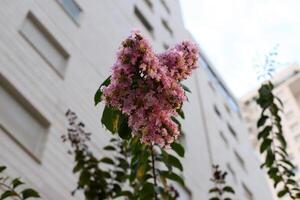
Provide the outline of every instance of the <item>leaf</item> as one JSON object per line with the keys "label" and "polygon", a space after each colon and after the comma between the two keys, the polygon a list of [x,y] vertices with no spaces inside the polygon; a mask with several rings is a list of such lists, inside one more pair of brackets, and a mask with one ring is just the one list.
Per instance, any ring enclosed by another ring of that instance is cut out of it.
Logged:
{"label": "leaf", "polygon": [[278,192],[277,195],[280,199],[282,197],[285,196],[288,192],[289,190],[286,188],[284,188],[284,189]]}
{"label": "leaf", "polygon": [[73,173],[75,174],[76,173],[82,169],[84,164],[83,162],[78,162],[73,169]]}
{"label": "leaf", "polygon": [[25,184],[21,181],[19,180],[21,179],[17,178],[12,181],[12,185],[14,189],[20,185]]}
{"label": "leaf", "polygon": [[267,152],[266,159],[265,163],[267,167],[271,167],[273,165],[275,158],[275,154],[269,149]]}
{"label": "leaf", "polygon": [[266,121],[268,118],[268,116],[262,114],[262,115],[259,120],[258,119],[257,126],[258,128],[264,125]]}
{"label": "leaf", "polygon": [[260,131],[257,137],[259,139],[264,138],[264,139],[269,136],[270,132],[272,129],[272,127],[271,126],[267,126],[261,131]]}
{"label": "leaf", "polygon": [[105,157],[101,159],[100,162],[108,164],[114,165],[114,161],[111,159],[107,157]]}
{"label": "leaf", "polygon": [[174,181],[178,183],[183,186],[185,185],[183,179],[178,175],[173,172],[170,172],[170,173],[166,171],[162,171],[161,170],[160,175],[166,178]]}
{"label": "leaf", "polygon": [[5,199],[9,197],[15,196],[17,195],[13,192],[9,190],[7,191],[6,191],[1,195],[0,200],[1,200]]}
{"label": "leaf", "polygon": [[101,122],[108,130],[114,134],[115,133],[118,131],[119,125],[120,115],[120,111],[116,110],[116,109],[106,106],[105,107],[102,116]]}
{"label": "leaf", "polygon": [[211,189],[210,188],[209,193],[219,193],[220,191],[220,189],[216,187]]}
{"label": "leaf", "polygon": [[182,88],[187,92],[191,93],[191,91],[188,87],[181,83]]}
{"label": "leaf", "polygon": [[35,190],[31,189],[26,189],[21,192],[23,199],[32,198],[39,198],[40,196]]}
{"label": "leaf", "polygon": [[179,156],[184,157],[185,151],[183,146],[179,143],[173,142],[171,145],[172,150],[176,152]]}
{"label": "leaf", "polygon": [[185,115],[182,109],[182,108],[178,109],[176,111],[182,119],[185,119]]}
{"label": "leaf", "polygon": [[155,195],[155,189],[153,184],[148,182],[146,182],[142,188],[141,192],[140,193],[140,199],[146,200],[150,199],[154,199],[153,198]]}
{"label": "leaf", "polygon": [[100,86],[98,90],[97,90],[95,94],[94,99],[95,106],[99,103],[101,102],[103,93],[101,89],[102,86],[108,86],[110,84],[110,80],[111,76],[109,76]]}
{"label": "leaf", "polygon": [[262,143],[260,147],[260,153],[262,153],[269,148],[272,142],[272,141],[273,140],[269,139],[266,138]]}
{"label": "leaf", "polygon": [[235,192],[232,187],[228,186],[225,186],[223,189],[223,191],[230,192],[228,193],[233,193],[234,195]]}
{"label": "leaf", "polygon": [[122,114],[120,116],[120,121],[118,131],[118,135],[123,139],[127,140],[131,138],[131,130],[129,126],[128,125],[128,120],[126,116]]}
{"label": "leaf", "polygon": [[213,197],[208,200],[221,200],[217,197]]}
{"label": "leaf", "polygon": [[277,138],[281,144],[283,148],[286,148],[287,144],[287,143],[283,135],[284,134],[278,133],[276,134]]}
{"label": "leaf", "polygon": [[182,171],[183,171],[183,167],[180,161],[179,162],[179,158],[178,160],[175,156],[169,154],[168,157],[168,162],[167,160],[168,163]]}
{"label": "leaf", "polygon": [[109,146],[105,146],[103,149],[107,151],[115,151],[116,150],[115,147],[108,145]]}
{"label": "leaf", "polygon": [[6,166],[0,166],[0,173],[4,171],[5,169],[6,171]]}

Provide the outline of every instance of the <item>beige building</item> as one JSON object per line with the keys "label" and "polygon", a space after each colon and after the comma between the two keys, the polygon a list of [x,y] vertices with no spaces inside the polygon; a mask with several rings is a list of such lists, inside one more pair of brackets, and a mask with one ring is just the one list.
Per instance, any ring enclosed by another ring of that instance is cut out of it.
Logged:
{"label": "beige building", "polygon": [[[299,122],[300,114],[300,69],[298,65],[295,64],[287,68],[277,72],[272,79],[272,81],[275,87],[274,90],[274,94],[279,97],[282,101],[284,105],[282,116],[283,131],[288,143],[288,153],[291,155],[291,159],[299,168],[300,164],[300,120]],[[253,147],[258,150],[259,146],[257,139],[256,139],[258,131],[256,125],[258,119],[261,111],[254,100],[257,96],[257,89],[253,90],[241,98],[241,107],[247,126],[252,142]],[[299,181],[300,176],[299,172],[297,176]]]}
{"label": "beige building", "polygon": [[[102,155],[101,147],[108,142],[109,136],[100,124],[101,109],[93,106],[93,96],[100,83],[108,76],[117,49],[121,42],[133,28],[139,28],[152,42],[155,50],[162,51],[170,45],[183,39],[192,38],[184,27],[178,0],[134,0],[130,1],[118,0],[2,0],[0,4],[0,150],[0,163],[7,166],[10,175],[23,177],[26,182],[39,191],[45,200],[61,200],[84,199],[79,192],[73,198],[69,193],[76,187],[76,177],[72,174],[73,158],[67,154],[68,147],[62,143],[60,137],[66,132],[67,122],[63,114],[70,108],[75,111],[85,124],[89,131],[93,132],[92,147],[97,154]],[[236,199],[245,200],[267,200],[271,199],[266,181],[259,167],[259,161],[251,147],[246,129],[236,102],[205,56],[201,53],[200,67],[186,83],[194,93],[188,95],[189,100],[184,107],[187,119],[182,123],[185,131],[186,156],[183,162],[185,170],[184,179],[194,195],[190,198],[196,200],[208,200],[208,191],[212,186],[210,181],[212,164],[220,164],[222,168],[229,172],[228,181],[237,190]],[[184,192],[180,199],[190,199]]]}

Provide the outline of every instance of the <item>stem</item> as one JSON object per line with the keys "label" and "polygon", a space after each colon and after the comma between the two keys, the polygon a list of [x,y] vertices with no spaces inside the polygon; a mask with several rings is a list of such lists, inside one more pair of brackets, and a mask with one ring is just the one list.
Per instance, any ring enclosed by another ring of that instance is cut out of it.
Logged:
{"label": "stem", "polygon": [[1,183],[0,181],[0,187],[5,188],[13,193],[14,193],[14,194],[18,199],[23,200],[23,198],[12,188],[4,183]]}
{"label": "stem", "polygon": [[[281,167],[278,162],[280,161],[277,160],[276,147],[276,146],[274,142],[273,142],[272,141],[271,147],[274,153],[275,159],[274,157],[274,162],[277,168],[278,168],[278,172],[279,174],[282,178],[282,180],[284,187],[288,189],[288,193],[291,198],[294,199],[293,194],[287,183],[287,182],[284,172],[282,172]],[[273,141],[277,140],[276,139],[276,136],[273,130],[273,128],[271,132],[271,137]],[[274,121],[274,117],[271,118],[271,123],[273,127],[276,127],[276,125]]]}
{"label": "stem", "polygon": [[[153,146],[151,143],[151,149],[150,147],[151,153],[152,166],[152,170],[154,182],[154,186],[156,187],[157,185],[157,179],[155,171],[155,162],[154,153]],[[155,191],[155,200],[158,200],[157,194]]]}

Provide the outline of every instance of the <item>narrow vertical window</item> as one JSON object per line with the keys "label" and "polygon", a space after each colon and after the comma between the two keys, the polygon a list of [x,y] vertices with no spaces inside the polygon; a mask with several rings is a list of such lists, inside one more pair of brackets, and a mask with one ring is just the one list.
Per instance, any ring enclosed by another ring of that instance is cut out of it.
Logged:
{"label": "narrow vertical window", "polygon": [[162,24],[167,31],[167,33],[168,31],[170,35],[173,36],[173,31],[170,27],[167,21],[163,19],[161,20]]}
{"label": "narrow vertical window", "polygon": [[0,78],[0,129],[10,136],[13,140],[33,158],[37,161],[40,162],[44,148],[47,136],[49,126],[49,122],[44,118],[42,116],[31,104],[12,87],[2,87],[7,85],[1,77]]}
{"label": "narrow vertical window", "polygon": [[63,78],[66,68],[67,62],[69,58],[69,54],[66,51],[58,42],[53,36],[38,20],[31,12],[29,12],[20,30],[21,35],[25,38],[28,42],[45,61]]}
{"label": "narrow vertical window", "polygon": [[138,8],[135,5],[134,10],[134,12],[136,16],[143,25],[149,32],[153,37],[153,28],[149,21],[148,21]]}
{"label": "narrow vertical window", "polygon": [[82,10],[77,3],[73,0],[57,0],[62,7],[71,18],[77,23],[79,23],[81,14],[82,12]]}

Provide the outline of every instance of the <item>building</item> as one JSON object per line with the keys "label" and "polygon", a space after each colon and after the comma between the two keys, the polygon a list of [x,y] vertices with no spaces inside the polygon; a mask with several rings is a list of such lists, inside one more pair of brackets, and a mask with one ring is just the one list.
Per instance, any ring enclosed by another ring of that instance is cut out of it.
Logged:
{"label": "building", "polygon": [[[295,64],[283,70],[277,72],[271,80],[274,85],[274,94],[279,97],[282,101],[284,106],[283,108],[282,119],[283,131],[288,144],[288,152],[291,157],[291,159],[296,166],[300,166],[300,126],[299,122],[300,112],[300,69],[298,65]],[[253,147],[258,150],[259,146],[257,139],[256,139],[258,131],[256,125],[258,119],[260,115],[261,110],[256,103],[255,99],[257,96],[257,88],[247,94],[241,98],[241,107],[251,139]],[[300,175],[298,172],[297,177],[298,181],[300,181]],[[270,187],[272,188],[272,183]]]}
{"label": "building", "polygon": [[[23,177],[26,182],[38,190],[45,200],[84,199],[78,192],[74,198],[69,193],[76,187],[76,177],[72,174],[73,158],[66,153],[68,147],[61,142],[61,135],[66,132],[67,122],[63,114],[70,108],[75,111],[93,134],[92,147],[100,156],[102,146],[108,142],[109,136],[100,124],[101,109],[93,106],[93,96],[99,85],[108,75],[120,42],[127,36],[132,29],[138,27],[152,41],[154,49],[161,52],[170,45],[183,39],[192,38],[184,27],[178,0],[136,0],[132,1],[110,0],[47,0],[43,1],[33,0],[2,0],[0,4],[0,30],[1,34],[0,47],[0,164],[6,164],[10,175]],[[188,95],[189,101],[185,106],[186,120],[182,123],[185,131],[186,157],[184,163],[186,183],[193,193],[192,200],[208,199],[208,191],[212,186],[210,181],[212,164],[219,164],[230,173],[228,179],[237,190],[237,199],[262,200],[271,199],[265,179],[259,168],[259,161],[251,149],[237,103],[203,54],[198,70],[186,83],[194,93]],[[188,195],[182,194],[181,199],[188,199]]]}

